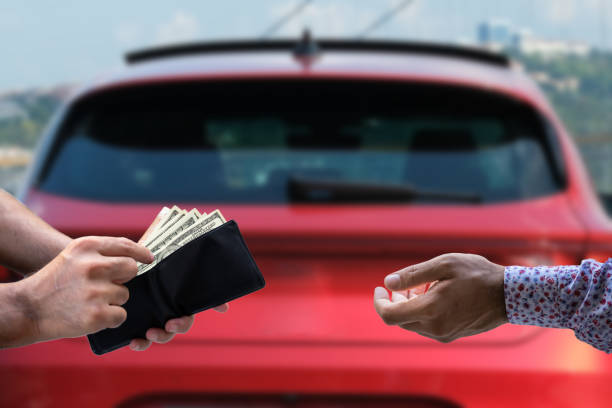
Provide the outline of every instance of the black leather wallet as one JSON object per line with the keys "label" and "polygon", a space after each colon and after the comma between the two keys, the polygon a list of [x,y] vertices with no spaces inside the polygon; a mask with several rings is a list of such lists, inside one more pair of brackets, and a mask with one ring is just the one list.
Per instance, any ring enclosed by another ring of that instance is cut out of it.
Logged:
{"label": "black leather wallet", "polygon": [[127,345],[133,338],[144,338],[147,330],[152,327],[162,328],[169,319],[193,314],[222,304],[265,287],[265,281],[246,245],[235,221],[231,220],[188,243],[171,254],[152,269],[126,283],[130,293],[129,300],[123,306],[127,312],[127,319],[121,326],[88,335],[90,346],[94,353],[100,355]]}

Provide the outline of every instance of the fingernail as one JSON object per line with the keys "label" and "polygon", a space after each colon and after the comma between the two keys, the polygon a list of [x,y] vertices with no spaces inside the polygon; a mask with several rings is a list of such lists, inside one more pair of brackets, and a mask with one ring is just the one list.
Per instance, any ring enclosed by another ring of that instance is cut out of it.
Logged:
{"label": "fingernail", "polygon": [[176,333],[178,329],[177,325],[173,324],[168,324],[167,328],[166,328],[168,332],[175,333]]}
{"label": "fingernail", "polygon": [[401,280],[399,275],[395,273],[388,275],[384,280],[385,286],[390,289],[400,289],[400,284]]}
{"label": "fingernail", "polygon": [[375,289],[374,296],[377,298],[388,298],[389,296],[387,290],[381,287],[376,287]]}

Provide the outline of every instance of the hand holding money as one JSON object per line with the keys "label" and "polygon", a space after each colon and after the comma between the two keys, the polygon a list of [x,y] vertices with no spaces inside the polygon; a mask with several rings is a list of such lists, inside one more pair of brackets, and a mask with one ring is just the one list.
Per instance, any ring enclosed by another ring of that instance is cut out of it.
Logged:
{"label": "hand holding money", "polygon": [[183,210],[175,206],[171,209],[164,207],[160,212],[152,224],[153,227],[149,227],[139,241],[152,252],[155,258],[150,264],[139,264],[138,269],[138,274],[145,273],[154,267],[162,260],[184,245],[226,222],[219,210],[215,210],[210,214],[200,213],[195,208],[190,211]]}
{"label": "hand holding money", "polygon": [[126,311],[120,306],[128,300],[129,294],[128,290],[123,284],[135,277],[138,271],[136,262],[149,263],[154,258],[148,249],[125,238],[103,237],[83,237],[72,241],[63,251],[37,273],[21,281],[15,283],[13,293],[16,312],[24,314],[25,319],[20,320],[30,325],[23,328],[18,344],[4,344],[4,346],[14,346],[67,337],[76,337],[96,332],[105,328],[118,327],[126,318]]}
{"label": "hand holding money", "polygon": [[[204,213],[199,213],[196,208],[188,212],[175,206],[171,208],[163,207],[138,242],[149,248],[155,256],[155,260],[150,264],[139,264],[138,269],[138,274],[144,273],[151,269],[159,262],[181,246],[225,222],[221,213],[217,210],[208,216]],[[194,322],[194,316],[186,316],[169,320],[165,325],[164,329],[156,328],[149,329],[146,334],[146,339],[134,339],[130,344],[131,349],[137,351],[144,350],[150,346],[151,342],[165,343],[171,340],[176,333],[184,333],[188,331]],[[223,304],[213,309],[222,313],[228,310],[229,304]]]}
{"label": "hand holding money", "polygon": [[[156,256],[144,246],[125,238],[107,237],[84,237],[73,240],[54,258],[36,273],[23,280],[2,286],[2,296],[5,306],[0,323],[0,327],[11,328],[0,333],[0,347],[12,347],[61,338],[81,336],[120,326],[127,318],[126,310],[122,307],[131,295],[125,285],[139,273],[144,273],[151,269],[148,265],[153,262],[157,264],[175,249],[204,233],[220,225],[225,221],[217,210],[208,217],[193,210],[189,212],[173,207],[173,209],[163,209],[142,238],[156,250]],[[167,321],[164,328],[151,328],[146,333],[146,339],[134,339],[130,345],[133,350],[144,350],[153,342],[165,343],[171,339],[175,333],[184,333],[193,325],[193,316],[185,316]],[[214,308],[222,313],[229,307],[225,304]]]}

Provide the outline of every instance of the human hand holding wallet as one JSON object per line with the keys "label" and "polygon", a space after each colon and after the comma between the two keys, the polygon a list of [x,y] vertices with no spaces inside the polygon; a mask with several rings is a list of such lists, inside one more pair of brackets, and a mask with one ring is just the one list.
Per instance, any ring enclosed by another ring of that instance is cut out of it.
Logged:
{"label": "human hand holding wallet", "polygon": [[235,221],[226,221],[218,210],[208,214],[201,214],[195,209],[188,212],[175,206],[171,209],[164,207],[140,240],[156,256],[152,264],[139,264],[138,276],[126,283],[130,293],[129,300],[123,306],[127,312],[127,319],[120,327],[107,329],[88,336],[91,348],[97,354],[103,354],[127,345],[133,338],[144,338],[147,330],[152,327],[164,327],[165,322],[173,318],[190,315],[222,304],[265,287],[265,282],[247,247]]}

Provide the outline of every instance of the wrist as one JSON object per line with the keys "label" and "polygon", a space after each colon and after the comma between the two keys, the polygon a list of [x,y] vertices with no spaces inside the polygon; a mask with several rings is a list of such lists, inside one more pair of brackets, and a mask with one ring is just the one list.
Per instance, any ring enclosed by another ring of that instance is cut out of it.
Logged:
{"label": "wrist", "polygon": [[32,296],[33,292],[29,289],[30,283],[25,280],[0,285],[0,348],[9,347],[21,346],[34,343],[42,339],[39,327],[39,315]]}
{"label": "wrist", "polygon": [[509,322],[507,314],[504,288],[505,272],[505,267],[501,265],[494,264],[494,275],[492,292],[492,296],[494,300],[496,315],[499,320],[500,324],[504,324]]}

